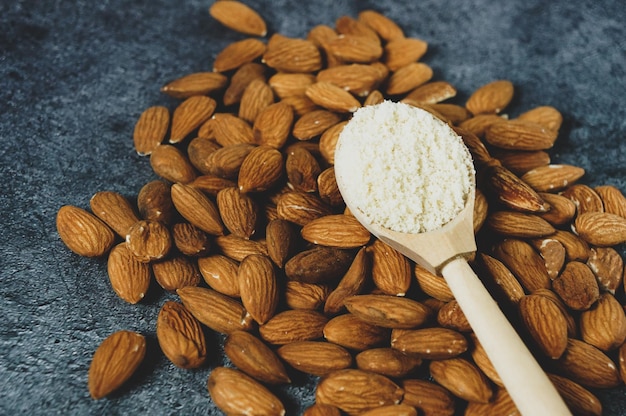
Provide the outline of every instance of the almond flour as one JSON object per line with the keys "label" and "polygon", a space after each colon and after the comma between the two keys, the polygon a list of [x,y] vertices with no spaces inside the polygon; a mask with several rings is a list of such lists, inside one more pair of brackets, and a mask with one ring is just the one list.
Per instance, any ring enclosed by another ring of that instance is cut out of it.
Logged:
{"label": "almond flour", "polygon": [[410,233],[420,233],[438,229],[456,217],[464,207],[474,185],[474,169],[471,157],[461,138],[443,122],[428,112],[406,104],[386,101],[380,104],[359,109],[341,133],[335,152],[335,172],[345,182],[344,198],[354,201],[354,207],[362,212],[369,221],[395,231]]}

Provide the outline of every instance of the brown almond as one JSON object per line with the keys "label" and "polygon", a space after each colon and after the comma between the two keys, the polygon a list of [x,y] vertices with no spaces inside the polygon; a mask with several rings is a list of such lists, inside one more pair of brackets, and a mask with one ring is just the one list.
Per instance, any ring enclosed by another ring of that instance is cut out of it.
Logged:
{"label": "brown almond", "polygon": [[370,38],[376,41],[381,41],[377,33],[373,29],[363,22],[350,16],[344,15],[336,19],[335,24],[335,29],[340,35],[344,35],[348,34],[358,36],[362,36]]}
{"label": "brown almond", "polygon": [[396,250],[380,240],[377,239],[367,247],[372,260],[372,279],[377,288],[386,294],[396,296],[404,296],[409,289],[412,278],[412,269],[408,259]]}
{"label": "brown almond", "polygon": [[618,368],[614,361],[599,349],[581,340],[569,338],[568,342],[568,346],[565,352],[556,363],[559,375],[564,376],[581,385],[590,388],[596,389],[613,388],[620,385],[621,381]]}
{"label": "brown almond", "polygon": [[209,240],[207,234],[190,223],[182,222],[174,224],[171,228],[172,239],[178,251],[187,256],[193,257],[206,255],[210,248]]}
{"label": "brown almond", "polygon": [[301,416],[341,416],[341,411],[336,407],[331,405],[316,403],[306,408]]}
{"label": "brown almond", "polygon": [[293,127],[292,133],[295,138],[299,140],[310,140],[321,135],[323,133],[328,129],[337,124],[342,120],[337,114],[327,110],[315,110],[304,115],[296,121]]}
{"label": "brown almond", "polygon": [[426,64],[419,62],[412,62],[397,69],[389,78],[387,82],[386,92],[390,95],[397,95],[404,94],[430,81],[433,75],[433,71],[431,67]]}
{"label": "brown almond", "polygon": [[359,101],[349,92],[338,86],[329,82],[320,82],[318,81],[307,88],[305,92],[306,96],[315,104],[328,110],[340,113],[350,113],[356,111],[361,105]]}
{"label": "brown almond", "polygon": [[237,188],[226,188],[218,192],[216,200],[221,219],[225,227],[233,234],[242,238],[249,238],[256,232],[257,216],[257,205],[253,199],[249,196],[240,192]]}
{"label": "brown almond", "polygon": [[437,321],[442,327],[466,333],[473,331],[465,315],[455,299],[444,304],[437,312]]}
{"label": "brown almond", "polygon": [[259,327],[259,333],[262,339],[271,344],[282,345],[298,341],[309,341],[322,338],[323,334],[323,330],[328,320],[325,316],[316,311],[308,310],[285,310],[276,314],[264,324]]}
{"label": "brown almond", "polygon": [[476,188],[475,193],[474,207],[473,214],[473,226],[474,234],[476,234],[481,230],[484,223],[487,218],[489,210],[489,204],[487,198],[483,192]]}
{"label": "brown almond", "polygon": [[596,192],[600,197],[603,203],[604,209],[605,212],[621,216],[626,218],[626,198],[620,189],[614,186],[610,185],[602,185],[594,188]]}
{"label": "brown almond", "polygon": [[182,304],[172,301],[166,301],[161,308],[157,318],[156,329],[157,339],[162,350],[166,357],[175,365],[181,368],[187,369],[198,368],[205,362],[207,354],[205,338],[203,330],[199,322]]}
{"label": "brown almond", "polygon": [[580,167],[564,164],[550,164],[550,165],[539,167],[531,170],[522,175],[521,179],[538,192],[557,192],[569,186],[574,183],[584,175],[585,171]]}
{"label": "brown almond", "polygon": [[525,294],[524,289],[513,273],[509,270],[505,264],[499,260],[485,253],[480,253],[480,258],[487,273],[485,277],[490,278],[490,283],[492,283],[498,287],[502,294],[513,304],[517,304],[524,295]]}
{"label": "brown almond", "polygon": [[352,216],[341,214],[322,216],[309,222],[302,228],[301,233],[303,239],[312,243],[324,246],[339,248],[357,248],[363,246],[369,242],[370,238],[370,233]]}
{"label": "brown almond", "polygon": [[[307,88],[315,82],[316,76],[309,73],[298,73],[278,72],[269,78],[268,83],[276,95],[281,98],[296,96],[304,96]],[[326,70],[322,70],[320,73],[324,72]]]}
{"label": "brown almond", "polygon": [[365,36],[347,34],[339,36],[328,43],[327,48],[330,54],[338,58],[342,61],[348,63],[370,63],[379,59],[383,54],[383,49],[379,41],[367,36]]}
{"label": "brown almond", "polygon": [[63,242],[70,250],[79,255],[87,257],[100,257],[109,251],[115,242],[115,236],[112,230],[101,220],[89,212],[81,208],[70,205],[65,205],[58,210],[56,218],[56,225],[59,236]]}
{"label": "brown almond", "polygon": [[347,313],[348,314],[339,315],[329,320],[323,329],[323,334],[325,339],[330,342],[351,350],[361,351],[386,344],[388,344],[390,332],[388,329],[378,326],[370,324],[360,319],[353,314]]}
{"label": "brown almond", "polygon": [[[219,192],[224,189],[230,187],[236,187],[236,183],[229,179],[224,178],[217,176],[212,175],[202,175],[198,176],[195,180],[189,183],[189,185],[203,192],[208,195],[216,197]],[[248,148],[251,150],[252,147]]]}
{"label": "brown almond", "polygon": [[284,301],[287,306],[292,309],[302,309],[317,310],[321,308],[329,294],[330,290],[329,285],[308,283],[290,280],[285,283],[284,294]]}
{"label": "brown almond", "polygon": [[626,337],[626,316],[623,308],[619,301],[610,293],[602,293],[595,304],[589,309],[583,312],[580,316],[580,332],[582,340],[606,352],[614,350],[623,344]]}
{"label": "brown almond", "polygon": [[282,147],[286,142],[290,134],[294,119],[294,112],[291,106],[283,102],[277,102],[269,105],[259,112],[254,121],[253,130],[256,143],[260,145],[266,145],[274,147],[278,149]]}
{"label": "brown almond", "polygon": [[498,201],[513,210],[526,212],[539,213],[548,211],[548,206],[538,193],[530,186],[511,172],[505,167],[494,164],[485,169],[485,173],[487,177],[486,181],[490,189],[497,197]]}
{"label": "brown almond", "polygon": [[513,98],[514,92],[514,86],[509,80],[497,80],[481,86],[472,93],[466,103],[467,109],[475,115],[487,113],[499,113],[507,107]]}
{"label": "brown almond", "polygon": [[150,266],[137,260],[128,249],[125,243],[119,243],[111,249],[107,262],[107,271],[112,288],[119,297],[129,303],[134,304],[143,299],[148,290],[152,276]]}
{"label": "brown almond", "polygon": [[471,333],[469,336],[472,342],[473,346],[470,351],[471,357],[476,365],[496,386],[501,387],[505,387],[499,375],[496,370],[482,345],[474,333]]}
{"label": "brown almond", "polygon": [[287,259],[292,253],[295,240],[295,234],[292,227],[288,221],[280,219],[275,219],[268,222],[265,233],[268,255],[279,268],[283,267]]}
{"label": "brown almond", "polygon": [[471,118],[460,123],[459,127],[472,133],[476,135],[481,138],[484,138],[485,132],[492,124],[502,122],[508,119],[506,116],[493,114],[478,114]]}
{"label": "brown almond", "polygon": [[320,151],[325,160],[330,164],[334,164],[334,158],[335,148],[340,134],[343,129],[347,123],[347,121],[343,121],[337,123],[332,126],[328,127],[322,134],[319,141]]}
{"label": "brown almond", "polygon": [[383,102],[385,98],[384,97],[382,93],[378,90],[374,90],[367,96],[363,102],[363,106],[366,106],[379,104]]}
{"label": "brown almond", "polygon": [[537,215],[552,224],[558,226],[570,223],[576,214],[576,206],[572,200],[558,194],[540,192],[539,195],[550,207],[549,211],[538,213]]}
{"label": "brown almond", "polygon": [[570,261],[559,276],[553,280],[552,285],[553,289],[568,307],[574,310],[586,310],[590,308],[592,304],[598,300],[600,295],[596,279],[591,270],[586,264],[576,261]]}
{"label": "brown almond", "polygon": [[316,77],[316,82],[321,82],[330,83],[354,95],[363,97],[368,95],[371,91],[375,90],[380,82],[380,72],[375,66],[363,64],[351,64],[347,65],[341,65],[319,71]]}
{"label": "brown almond", "polygon": [[302,251],[290,258],[286,263],[284,268],[287,279],[311,283],[324,283],[332,281],[344,275],[348,269],[354,257],[352,253],[346,250],[320,246],[315,247]]}
{"label": "brown almond", "polygon": [[320,173],[317,178],[317,183],[318,193],[321,199],[329,205],[332,206],[342,206],[344,203],[343,198],[337,185],[334,167],[331,166]]}
{"label": "brown almond", "polygon": [[505,388],[500,388],[495,391],[492,400],[488,403],[469,402],[465,410],[464,416],[496,415],[517,416],[521,416],[521,414]]}
{"label": "brown almond", "polygon": [[430,372],[432,377],[440,384],[448,389],[456,396],[462,399],[472,402],[486,403],[490,401],[493,396],[493,390],[483,373],[473,364],[469,361],[463,358],[451,358],[446,360],[432,361],[430,364]]}
{"label": "brown almond", "polygon": [[535,168],[549,165],[551,161],[551,158],[549,153],[543,150],[529,151],[520,151],[501,150],[495,151],[495,155],[502,165],[513,172],[516,175],[520,176],[529,171]]}
{"label": "brown almond", "polygon": [[263,55],[263,62],[268,66],[280,72],[288,72],[305,73],[318,71],[322,66],[322,61],[320,51],[311,41],[303,39],[287,38],[275,43],[270,42],[266,52]]}
{"label": "brown almond", "polygon": [[389,377],[404,377],[413,372],[420,366],[422,362],[421,358],[411,355],[404,354],[396,349],[385,347],[366,350],[361,352],[355,356],[355,360],[357,368],[365,371],[369,371]]}
{"label": "brown almond", "polygon": [[320,166],[316,158],[306,149],[302,147],[291,147],[287,154],[285,168],[288,181],[290,187],[297,191],[306,192],[317,192],[317,178],[321,172]]}
{"label": "brown almond", "polygon": [[160,177],[168,181],[173,182],[188,183],[194,180],[197,175],[196,171],[186,155],[179,149],[173,145],[166,144],[162,144],[154,148],[150,156],[150,164],[154,172]]}
{"label": "brown almond", "polygon": [[385,405],[371,409],[363,413],[360,413],[360,415],[365,416],[417,416],[417,411],[414,407],[403,404],[392,404],[390,405]]}
{"label": "brown almond", "polygon": [[235,69],[252,62],[263,55],[266,50],[266,45],[258,39],[249,38],[233,42],[226,46],[223,50],[219,52],[214,61],[213,66],[213,72],[224,72]]}
{"label": "brown almond", "polygon": [[278,305],[279,297],[279,291],[277,279],[273,264],[268,256],[260,255],[249,255],[242,260],[238,268],[237,279],[239,283],[241,301],[244,307],[256,322],[261,325],[265,323],[274,315]]}
{"label": "brown almond", "polygon": [[210,118],[214,111],[217,104],[215,100],[209,97],[201,95],[193,96],[186,99],[177,106],[173,112],[170,136],[169,142],[173,144],[180,142],[194,130]]}
{"label": "brown almond", "polygon": [[171,234],[169,230],[164,224],[157,221],[146,220],[142,220],[135,223],[128,231],[126,238],[126,244],[128,249],[136,259],[142,262],[150,262],[162,259],[168,254],[172,245]]}
{"label": "brown almond", "polygon": [[271,88],[263,79],[255,79],[246,87],[240,100],[239,107],[238,116],[252,125],[259,114],[270,105],[274,103],[274,96]]}
{"label": "brown almond", "polygon": [[210,235],[223,235],[224,229],[216,204],[204,194],[200,191],[188,185],[177,183],[171,186],[171,195],[173,203],[178,212],[188,221],[192,224]]}
{"label": "brown almond", "polygon": [[215,2],[209,7],[209,12],[212,17],[228,28],[247,35],[258,36],[265,36],[267,33],[266,23],[258,13],[248,6],[238,1],[232,1],[226,2]]}
{"label": "brown almond", "polygon": [[516,239],[507,239],[497,245],[494,252],[496,258],[503,262],[513,274],[517,277],[524,288],[530,293],[541,288],[550,288],[551,284],[551,280],[546,268],[545,263],[541,257],[530,244],[522,240]]}
{"label": "brown almond", "polygon": [[263,191],[268,189],[280,179],[283,173],[283,156],[278,150],[270,146],[263,145],[255,148],[246,156],[241,165],[238,178],[238,185],[239,189],[242,193]]}
{"label": "brown almond", "polygon": [[137,205],[139,213],[142,219],[161,222],[168,225],[171,221],[175,211],[171,198],[170,186],[161,180],[154,180],[145,184],[140,190],[137,196]]}
{"label": "brown almond", "polygon": [[506,237],[525,238],[533,238],[544,237],[552,234],[556,231],[552,225],[537,215],[511,211],[497,211],[490,213],[486,220],[486,223],[490,229]]}
{"label": "brown almond", "polygon": [[550,359],[558,359],[563,353],[567,347],[568,333],[567,323],[558,306],[548,298],[544,296],[531,294],[522,298],[519,303],[519,311],[524,325],[541,351]]}
{"label": "brown almond", "polygon": [[196,95],[209,95],[214,92],[224,89],[228,83],[228,79],[225,75],[215,72],[196,72],[181,77],[169,82],[161,88],[161,92],[178,99],[184,99]]}
{"label": "brown almond", "polygon": [[168,291],[173,292],[180,288],[187,286],[196,286],[200,283],[201,277],[195,261],[191,261],[187,256],[178,255],[156,262],[152,262],[152,270],[156,281],[163,289]]}
{"label": "brown almond", "polygon": [[452,329],[437,327],[408,330],[392,333],[391,347],[405,353],[415,355],[422,358],[432,360],[437,360],[446,359],[458,356],[468,350],[468,342],[464,335],[457,331]]}
{"label": "brown almond", "polygon": [[426,294],[436,299],[446,302],[453,300],[454,296],[451,291],[444,278],[433,273],[420,265],[416,264],[414,268],[414,273],[420,289]]}
{"label": "brown almond", "polygon": [[530,121],[541,125],[550,130],[559,131],[560,128],[563,121],[563,116],[557,109],[551,106],[538,106],[526,111],[518,116],[518,119]]}
{"label": "brown almond", "polygon": [[229,113],[219,113],[214,115],[212,119],[213,123],[213,132],[217,143],[225,147],[235,144],[255,144],[254,132],[252,127],[247,121]]}
{"label": "brown almond", "polygon": [[447,100],[456,96],[457,92],[456,88],[451,84],[445,81],[430,81],[418,86],[407,94],[401,101],[404,102],[406,101],[413,102],[425,105],[432,105]]}
{"label": "brown almond", "polygon": [[350,367],[353,363],[353,358],[349,351],[338,345],[330,342],[318,341],[297,341],[280,346],[276,352],[287,364],[299,371],[317,376],[323,376],[332,372]]}
{"label": "brown almond", "polygon": [[561,192],[561,195],[573,201],[576,206],[577,211],[577,215],[583,214],[587,212],[604,212],[604,208],[602,200],[595,190],[587,185],[581,184],[574,184]]}
{"label": "brown almond", "polygon": [[140,116],[135,125],[133,133],[133,140],[136,152],[140,155],[149,155],[155,147],[163,142],[168,131],[170,120],[170,114],[168,109],[163,106],[153,106],[146,109]]}
{"label": "brown almond", "polygon": [[205,282],[214,290],[227,296],[235,297],[239,297],[239,283],[237,279],[238,268],[239,264],[234,260],[220,254],[212,254],[208,256],[199,258],[197,264],[200,272]]}
{"label": "brown almond", "polygon": [[211,372],[207,383],[209,394],[212,400],[218,408],[227,414],[244,414],[253,409],[259,414],[270,416],[282,416],[286,414],[284,406],[277,397],[258,381],[238,370],[226,367],[216,367]]}
{"label": "brown almond", "polygon": [[[209,175],[224,179],[229,179],[236,186],[233,181],[239,173],[243,161],[256,146],[246,143],[235,143],[224,146],[209,155],[206,160],[206,164]],[[194,180],[195,188],[204,189],[205,187],[200,188]],[[226,187],[221,184],[220,186]]]}
{"label": "brown almond", "polygon": [[316,402],[334,405],[348,414],[357,414],[370,409],[384,405],[397,404],[401,401],[403,394],[403,389],[385,376],[366,371],[355,369],[346,369],[333,372],[325,376],[318,384],[315,395]]}
{"label": "brown almond", "polygon": [[249,255],[257,254],[268,255],[267,245],[264,240],[255,240],[242,238],[231,234],[223,236],[218,236],[214,241],[219,252],[232,259],[239,262]]}
{"label": "brown almond", "polygon": [[599,399],[592,393],[577,383],[565,377],[554,374],[547,374],[550,380],[554,385],[568,407],[574,414],[577,414],[593,416],[602,416],[602,405]]}
{"label": "brown almond", "polygon": [[240,66],[230,78],[230,82],[224,93],[222,100],[225,106],[230,106],[240,102],[242,95],[246,88],[253,80],[258,79],[265,80],[266,67],[260,63],[252,62],[248,62]]}
{"label": "brown almond", "polygon": [[237,330],[249,331],[255,327],[253,320],[244,308],[241,303],[234,299],[211,289],[193,286],[187,286],[177,290],[177,293],[185,306],[198,321],[215,331],[227,334]]}
{"label": "brown almond", "polygon": [[117,192],[111,191],[100,191],[93,195],[90,200],[90,207],[92,212],[112,229],[121,237],[125,237],[129,228],[139,220],[132,205],[124,196]]}
{"label": "brown almond", "polygon": [[588,243],[597,246],[614,246],[626,242],[626,218],[613,214],[601,212],[588,212],[577,216],[572,227],[573,231],[581,238]]}
{"label": "brown almond", "polygon": [[589,256],[586,263],[594,274],[598,283],[600,290],[615,294],[616,290],[622,281],[624,270],[624,263],[620,254],[613,247],[595,247],[590,249]]}
{"label": "brown almond", "polygon": [[448,390],[433,382],[421,379],[404,379],[399,382],[404,391],[404,395],[402,403],[415,407],[420,413],[426,416],[452,416],[456,414],[455,407],[455,399]]}
{"label": "brown almond", "polygon": [[224,343],[224,352],[227,356],[237,368],[257,380],[271,384],[275,384],[290,383],[290,379],[283,364],[275,352],[271,349],[257,337],[245,331],[234,331],[228,335]]}
{"label": "brown almond", "polygon": [[88,372],[88,387],[90,394],[93,399],[101,399],[116,390],[128,380],[140,365],[144,358],[146,350],[146,342],[144,336],[138,333],[125,330],[121,330],[111,334],[99,345],[94,354]]}
{"label": "brown almond", "polygon": [[[213,139],[211,138],[202,137],[199,132],[199,136],[191,140],[187,148],[187,157],[192,166],[203,174],[210,174],[210,166],[206,163],[211,154],[222,147]],[[211,118],[205,125],[213,120]]]}
{"label": "brown almond", "polygon": [[551,279],[555,279],[560,273],[565,263],[566,257],[566,250],[562,243],[555,239],[548,237],[539,239],[530,241],[531,242],[544,260],[547,272]]}
{"label": "brown almond", "polygon": [[426,104],[429,108],[442,116],[444,120],[453,125],[457,125],[469,118],[472,117],[471,113],[464,107],[460,105],[451,103],[436,103],[434,104]]}
{"label": "brown almond", "polygon": [[293,108],[294,112],[297,116],[303,116],[309,113],[320,109],[320,107],[318,106],[305,95],[298,96],[294,96],[283,97],[280,102],[287,104]]}
{"label": "brown almond", "polygon": [[427,52],[428,44],[423,40],[415,38],[400,38],[389,41],[384,47],[384,56],[383,61],[390,71],[395,71],[400,68],[405,66],[410,63],[418,61]]}
{"label": "brown almond", "polygon": [[374,10],[369,9],[359,12],[358,16],[358,20],[364,23],[375,31],[383,40],[388,41],[404,37],[403,30],[393,20]]}
{"label": "brown almond", "polygon": [[344,300],[351,296],[359,294],[365,285],[367,276],[370,269],[370,260],[365,248],[361,248],[357,253],[348,269],[335,288],[328,296],[324,304],[324,313],[328,315],[333,315],[345,309]]}
{"label": "brown almond", "polygon": [[295,192],[286,192],[279,197],[277,203],[277,213],[280,218],[295,224],[302,226],[315,219],[331,214],[331,207],[323,202],[319,197],[311,193]]}
{"label": "brown almond", "polygon": [[360,319],[370,324],[388,328],[400,328],[408,329],[418,327],[424,324],[432,316],[432,311],[420,302],[408,298],[386,295],[368,294],[351,296],[344,300],[344,304],[348,311]]}
{"label": "brown almond", "polygon": [[566,259],[572,261],[580,261],[584,262],[589,258],[590,248],[588,244],[578,236],[572,232],[563,230],[557,230],[557,231],[549,237],[557,240],[565,247],[566,253]]}
{"label": "brown almond", "polygon": [[555,132],[546,129],[540,125],[530,121],[515,119],[492,124],[485,130],[485,140],[490,144],[498,148],[515,150],[532,151],[550,149],[553,145],[557,137]]}

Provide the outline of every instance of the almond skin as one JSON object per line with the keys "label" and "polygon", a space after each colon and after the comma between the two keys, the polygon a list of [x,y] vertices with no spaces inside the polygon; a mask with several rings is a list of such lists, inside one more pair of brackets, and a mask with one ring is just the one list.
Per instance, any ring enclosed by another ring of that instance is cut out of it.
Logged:
{"label": "almond skin", "polygon": [[150,164],[154,172],[160,177],[168,181],[173,182],[188,183],[192,181],[196,178],[197,174],[196,170],[187,157],[182,151],[173,145],[167,144],[162,144],[154,148],[150,156]]}
{"label": "almond skin", "polygon": [[301,39],[284,38],[279,42],[270,42],[266,52],[263,55],[263,62],[268,66],[282,72],[306,73],[310,72],[314,72],[322,68],[322,63],[321,55],[317,47],[311,42],[307,40]]}
{"label": "almond skin", "polygon": [[418,61],[426,52],[428,48],[428,44],[423,40],[415,38],[399,38],[389,41],[384,47],[384,54],[383,61],[390,71],[395,71],[409,63]]}
{"label": "almond skin", "polygon": [[196,286],[200,283],[201,277],[196,262],[188,257],[179,255],[174,255],[160,261],[151,263],[153,273],[156,281],[165,290],[174,292],[178,289],[187,286]]}
{"label": "almond skin", "polygon": [[69,205],[65,205],[59,209],[56,219],[56,225],[58,233],[62,241],[70,250],[79,255],[87,257],[98,257],[102,256],[110,250],[113,245],[115,240],[115,236],[113,232],[105,223],[89,212],[81,208]]}
{"label": "almond skin", "polygon": [[601,212],[588,212],[577,216],[572,228],[582,239],[590,244],[600,246],[614,246],[626,242],[626,218],[613,214]]}
{"label": "almond skin", "polygon": [[206,344],[203,330],[199,322],[182,304],[172,301],[168,301],[163,304],[157,319],[156,330],[157,338],[162,351],[174,365],[185,369],[198,368],[205,362],[207,354]]}
{"label": "almond skin", "polygon": [[129,379],[139,366],[143,360],[146,352],[146,342],[144,336],[135,332],[123,330],[114,333],[110,335],[99,345],[94,354],[89,368],[88,377],[88,387],[90,394],[93,399],[101,399],[116,390]]}
{"label": "almond skin", "polygon": [[263,145],[255,148],[246,156],[241,165],[238,178],[238,185],[239,189],[242,193],[263,191],[268,189],[280,179],[283,174],[283,156],[278,150],[270,146]]}
{"label": "almond skin", "polygon": [[260,383],[249,376],[238,370],[225,367],[217,367],[211,371],[208,380],[208,392],[213,402],[226,414],[248,414],[252,408],[256,413],[271,416],[281,416],[285,415],[285,410],[283,405],[278,398]]}
{"label": "almond skin", "polygon": [[321,338],[323,334],[323,329],[328,320],[325,316],[316,311],[300,310],[285,310],[275,315],[263,325],[259,329],[259,333],[264,340],[272,344],[281,345],[299,341],[315,340]]}

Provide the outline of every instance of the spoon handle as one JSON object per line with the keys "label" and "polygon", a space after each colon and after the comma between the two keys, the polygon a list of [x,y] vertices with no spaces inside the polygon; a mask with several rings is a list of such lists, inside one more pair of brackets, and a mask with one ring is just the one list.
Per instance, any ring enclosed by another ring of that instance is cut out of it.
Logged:
{"label": "spoon handle", "polygon": [[477,276],[464,258],[458,257],[445,265],[441,272],[473,330],[519,411],[523,416],[558,416],[571,414],[554,386],[534,358]]}

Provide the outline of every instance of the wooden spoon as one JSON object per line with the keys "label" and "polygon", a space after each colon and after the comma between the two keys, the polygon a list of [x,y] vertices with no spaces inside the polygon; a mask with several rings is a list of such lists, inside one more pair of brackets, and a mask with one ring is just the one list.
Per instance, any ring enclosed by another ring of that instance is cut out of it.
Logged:
{"label": "wooden spoon", "polygon": [[[379,225],[371,223],[349,198],[343,200],[353,215],[376,237],[427,269],[443,276],[508,392],[521,414],[525,416],[558,416],[571,414],[558,392],[477,276],[468,264],[467,259],[476,249],[473,227],[473,214],[475,190],[473,186],[465,206],[453,220],[436,230],[422,233],[405,233],[387,229]],[[342,175],[336,175],[337,183],[342,195],[349,195]]]}

